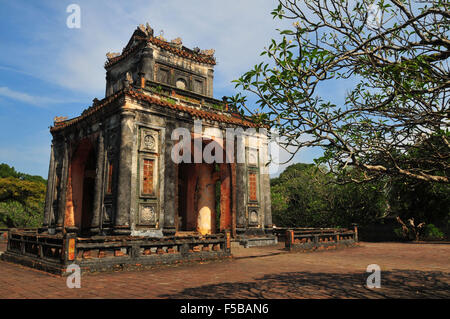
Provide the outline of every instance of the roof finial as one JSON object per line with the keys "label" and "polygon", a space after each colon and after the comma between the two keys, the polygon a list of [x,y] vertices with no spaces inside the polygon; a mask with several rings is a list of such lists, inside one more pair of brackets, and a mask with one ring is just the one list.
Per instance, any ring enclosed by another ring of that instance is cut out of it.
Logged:
{"label": "roof finial", "polygon": [[150,26],[148,22],[146,22],[146,28],[148,36],[152,36],[154,35],[154,31]]}
{"label": "roof finial", "polygon": [[209,49],[207,50],[201,50],[200,53],[201,54],[209,56],[213,56],[215,52],[215,50],[213,49]]}
{"label": "roof finial", "polygon": [[164,31],[162,30],[160,30],[159,35],[155,38],[157,38],[163,41],[166,41],[163,36],[164,35]]}
{"label": "roof finial", "polygon": [[110,60],[120,55],[120,53],[111,52],[107,52],[106,55],[108,59],[109,60]]}
{"label": "roof finial", "polygon": [[57,123],[62,122],[66,120],[67,120],[68,117],[66,116],[55,116],[54,119],[54,123]]}
{"label": "roof finial", "polygon": [[172,40],[171,39],[171,44],[172,44],[178,48],[181,48],[182,46],[182,39],[179,37],[176,38]]}

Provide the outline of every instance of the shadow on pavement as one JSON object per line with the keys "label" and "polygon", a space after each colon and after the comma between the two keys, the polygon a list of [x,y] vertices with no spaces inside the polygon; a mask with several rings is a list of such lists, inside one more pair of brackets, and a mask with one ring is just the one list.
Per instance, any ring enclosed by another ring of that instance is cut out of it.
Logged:
{"label": "shadow on pavement", "polygon": [[428,271],[395,270],[381,272],[381,288],[370,289],[366,287],[366,281],[370,273],[355,273],[351,274],[327,273],[295,272],[267,275],[248,282],[232,282],[200,286],[193,288],[188,288],[179,293],[159,295],[163,298],[216,298],[220,299],[235,298],[254,298],[258,299],[271,298],[281,298],[285,299],[304,298],[420,298],[450,298],[450,273]]}

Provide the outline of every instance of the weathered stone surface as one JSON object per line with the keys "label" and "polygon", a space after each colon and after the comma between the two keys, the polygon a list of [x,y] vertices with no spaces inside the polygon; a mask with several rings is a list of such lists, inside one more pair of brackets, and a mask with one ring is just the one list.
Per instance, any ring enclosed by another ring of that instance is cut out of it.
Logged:
{"label": "weathered stone surface", "polygon": [[[214,59],[212,50],[203,51],[186,49],[179,40],[169,43],[153,37],[153,31],[141,25],[135,32],[122,53],[118,55],[109,55],[106,65],[106,96],[103,100],[93,99],[93,104],[74,119],[58,118],[50,130],[53,136],[49,168],[49,178],[42,234],[68,235],[83,238],[104,238],[111,235],[121,235],[125,246],[133,238],[159,238],[163,240],[170,236],[204,236],[227,231],[227,236],[247,235],[259,236],[260,240],[251,240],[253,244],[273,242],[273,237],[263,238],[272,224],[270,206],[270,180],[262,165],[267,157],[267,143],[249,145],[248,138],[227,137],[226,132],[228,128],[244,130],[258,126],[247,118],[231,112],[224,102],[213,98]],[[205,254],[222,254],[223,247],[214,243],[207,246],[160,247],[153,252],[142,246],[146,256],[172,256],[180,254],[187,257],[189,251]],[[110,256],[136,258],[138,245],[124,249],[91,251],[81,255],[83,260],[104,265]],[[181,141],[171,139],[176,129],[184,129],[187,146],[196,146],[187,151],[187,163],[176,162],[172,155],[175,145]],[[228,140],[233,140],[235,154],[227,154],[228,161],[223,164],[224,156],[215,153],[223,150]],[[9,255],[9,259],[21,259],[17,250]],[[202,155],[208,150],[214,160],[206,160]],[[251,145],[253,157],[249,158],[248,150]],[[201,119],[200,132],[195,124]]]}

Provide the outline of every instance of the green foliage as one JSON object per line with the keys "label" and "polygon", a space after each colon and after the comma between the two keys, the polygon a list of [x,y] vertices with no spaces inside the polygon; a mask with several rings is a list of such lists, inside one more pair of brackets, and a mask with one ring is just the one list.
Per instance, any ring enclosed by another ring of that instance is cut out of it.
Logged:
{"label": "green foliage", "polygon": [[405,235],[401,227],[398,227],[394,229],[394,232],[396,236],[400,239],[405,239]]}
{"label": "green foliage", "polygon": [[347,227],[353,223],[366,224],[373,222],[385,216],[386,206],[384,187],[383,183],[349,184],[340,185],[335,183],[334,177],[319,170],[315,165],[298,163],[290,166],[277,178],[271,180],[272,210],[273,220],[276,225],[282,227],[334,227],[338,226]]}
{"label": "green foliage", "polygon": [[222,105],[216,104],[211,104],[210,106],[215,109],[218,110],[222,111],[223,109]]}
{"label": "green foliage", "polygon": [[[409,178],[396,176],[390,179],[389,202],[392,211],[393,211],[404,220],[412,218],[418,222],[423,222],[428,225],[433,224],[444,227],[446,227],[450,221],[450,184],[436,183]],[[446,147],[440,138],[436,136],[434,138],[428,139],[418,144],[414,145],[408,153],[402,155],[405,162],[413,160],[420,163],[420,166],[424,169],[429,169],[429,163],[424,158],[435,149],[442,149]],[[443,167],[440,171],[436,172],[437,175],[449,175],[449,171]]]}
{"label": "green foliage", "polygon": [[424,222],[427,224],[432,223],[443,225],[450,219],[450,185],[418,181],[413,179],[397,178],[392,180],[389,196],[389,203],[392,211],[405,220],[409,218],[413,218],[417,221]]}
{"label": "green foliage", "polygon": [[163,96],[162,100],[168,102],[170,104],[174,105],[176,104],[176,100],[170,97],[166,97],[164,98]]}
{"label": "green foliage", "polygon": [[14,167],[10,167],[9,165],[3,163],[1,164],[0,165],[0,178],[11,177],[26,181],[38,182],[42,183],[46,183],[46,180],[40,176],[36,175],[32,175],[21,173],[16,171]]}
{"label": "green foliage", "polygon": [[[336,175],[323,173],[324,169],[319,170],[316,165],[299,163],[290,166],[278,177],[271,180],[272,212],[274,224],[281,227],[334,227],[338,226],[347,227],[352,223],[357,223],[361,226],[382,223],[385,217],[392,216],[397,216],[405,221],[405,227],[410,228],[413,220],[415,230],[406,232],[400,227],[394,230],[397,236],[402,239],[411,240],[423,239],[428,240],[443,239],[450,223],[450,185],[420,181],[397,176],[364,183],[351,183],[339,184]],[[360,171],[347,169],[344,173],[358,180]],[[419,227],[421,223],[425,223],[424,227]]]}
{"label": "green foliage", "polygon": [[[354,167],[365,171],[364,181],[398,175],[423,181],[450,183],[449,166],[450,140],[448,116],[450,102],[448,93],[449,55],[449,44],[448,35],[450,30],[448,1],[378,1],[381,17],[380,23],[376,28],[368,23],[369,9],[373,1],[353,1],[279,0],[278,5],[271,13],[274,19],[294,22],[292,27],[286,26],[287,30],[278,30],[279,36],[274,39],[268,39],[268,45],[261,54],[265,59],[233,82],[242,92],[229,98],[231,108],[253,115],[256,122],[277,129],[287,145],[298,151],[303,147],[321,147],[325,154],[316,160],[336,172],[344,167]],[[443,142],[442,147],[431,146],[418,157],[404,158],[404,154],[413,152],[414,145],[425,137],[429,138],[434,136]],[[327,97],[326,89],[350,78],[344,101],[335,96]],[[249,94],[257,98],[257,109],[246,104],[249,99],[243,94]]]}
{"label": "green foliage", "polygon": [[424,233],[424,239],[431,240],[439,240],[444,238],[444,233],[440,231],[439,227],[438,229],[434,224],[428,224],[425,226]]}
{"label": "green foliage", "polygon": [[6,164],[0,164],[0,225],[4,227],[37,227],[41,225],[45,201],[46,185],[46,180],[39,176],[33,176],[17,172]]}
{"label": "green foliage", "polygon": [[9,201],[5,202],[0,202],[0,226],[9,228],[18,227],[36,228],[41,226],[43,217],[44,201],[41,201],[39,206],[36,210],[30,211],[30,209],[21,203],[17,201]]}

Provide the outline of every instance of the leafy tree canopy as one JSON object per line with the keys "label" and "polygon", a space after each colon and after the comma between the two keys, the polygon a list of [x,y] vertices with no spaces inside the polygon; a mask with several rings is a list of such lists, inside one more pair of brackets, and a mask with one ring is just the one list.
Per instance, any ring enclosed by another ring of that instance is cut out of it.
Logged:
{"label": "leafy tree canopy", "polygon": [[[450,165],[450,101],[449,97],[450,77],[449,61],[450,53],[450,5],[448,1],[380,0],[347,1],[343,0],[279,0],[279,6],[272,11],[273,17],[293,22],[290,29],[280,30],[281,40],[272,40],[270,44],[262,53],[271,62],[261,63],[235,81],[236,86],[258,97],[258,113],[246,106],[247,97],[240,93],[229,99],[232,105],[244,112],[253,114],[254,119],[277,130],[285,139],[282,144],[294,155],[301,147],[316,146],[324,149],[324,155],[318,160],[318,164],[325,164],[332,172],[347,173],[344,180],[355,180],[346,167],[355,167],[365,172],[358,177],[358,181],[368,181],[391,176],[401,176],[426,182],[450,183],[449,169]],[[318,94],[319,89],[345,79],[352,79],[355,84],[348,92],[344,102],[328,100]],[[418,156],[412,156],[425,142],[428,148]]]}
{"label": "leafy tree canopy", "polygon": [[0,165],[0,178],[11,177],[26,181],[38,182],[42,183],[46,183],[46,180],[40,176],[36,175],[31,175],[23,173],[17,172],[14,167],[10,167],[8,164],[2,163]]}
{"label": "leafy tree canopy", "polygon": [[15,169],[5,164],[0,164],[0,226],[7,227],[37,227],[41,224],[45,200],[46,186],[46,180],[39,176],[33,176],[15,171]]}
{"label": "leafy tree canopy", "polygon": [[[313,164],[298,163],[290,166],[277,178],[271,179],[272,213],[274,222],[277,226],[288,227],[348,227],[353,223],[368,224],[378,221],[387,215],[387,205],[385,191],[385,184],[380,182],[372,182],[360,184],[347,184],[341,185],[334,182],[334,177],[321,171]],[[352,172],[353,176],[358,173]]]}

